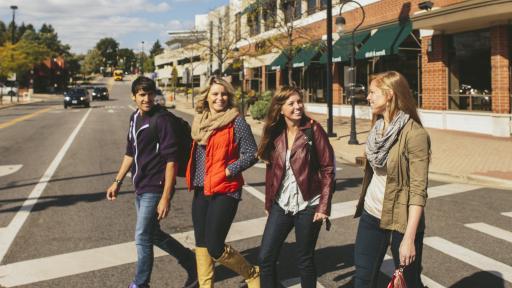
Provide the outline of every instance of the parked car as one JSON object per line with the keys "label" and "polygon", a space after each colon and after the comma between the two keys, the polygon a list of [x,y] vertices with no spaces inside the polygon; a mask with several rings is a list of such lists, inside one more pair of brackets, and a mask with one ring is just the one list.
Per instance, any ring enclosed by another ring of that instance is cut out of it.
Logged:
{"label": "parked car", "polygon": [[17,84],[18,83],[10,81],[12,82],[0,83],[0,95],[5,96],[13,96],[17,95],[18,91]]}
{"label": "parked car", "polygon": [[[357,104],[361,104],[365,105],[368,104],[367,98],[367,94],[365,86],[362,84],[355,84],[352,89],[353,89],[354,93],[353,100],[354,98],[354,104],[359,105]],[[351,97],[347,97],[347,103],[350,104],[352,100]]]}
{"label": "parked car", "polygon": [[73,88],[63,93],[65,94],[64,95],[64,108],[67,109],[68,107],[75,106],[83,106],[87,108],[90,107],[91,97],[88,92],[87,89],[83,88]]}
{"label": "parked car", "polygon": [[94,87],[92,93],[92,100],[100,99],[101,100],[109,100],[109,92],[107,88],[105,87]]}

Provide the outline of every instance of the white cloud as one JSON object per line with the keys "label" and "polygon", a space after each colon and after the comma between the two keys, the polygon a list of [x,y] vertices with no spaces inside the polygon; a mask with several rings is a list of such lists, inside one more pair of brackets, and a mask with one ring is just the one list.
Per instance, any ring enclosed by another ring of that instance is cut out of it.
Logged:
{"label": "white cloud", "polygon": [[[133,33],[152,33],[156,36],[168,29],[166,25],[151,19],[152,14],[170,11],[172,7],[165,1],[155,3],[148,0],[30,0],[0,0],[0,10],[10,11],[2,8],[15,4],[19,7],[16,16],[16,22],[30,23],[37,27],[44,23],[49,23],[54,27],[63,43],[71,45],[73,52],[84,53],[95,45],[98,40],[104,37],[112,37],[121,42],[121,46],[125,47],[121,38],[126,37]],[[128,45],[137,46],[132,43],[125,43]]]}

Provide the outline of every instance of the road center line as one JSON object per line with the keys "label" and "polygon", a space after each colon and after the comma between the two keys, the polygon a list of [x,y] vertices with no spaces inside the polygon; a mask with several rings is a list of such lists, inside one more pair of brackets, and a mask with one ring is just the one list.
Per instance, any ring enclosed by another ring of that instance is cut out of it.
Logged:
{"label": "road center line", "polygon": [[54,108],[51,107],[49,108],[45,108],[26,115],[24,115],[8,121],[4,123],[0,123],[0,129],[3,129],[11,126],[22,121],[24,121],[37,116],[38,115],[49,111]]}
{"label": "road center line", "polygon": [[28,197],[24,202],[21,207],[7,227],[6,227],[0,231],[0,262],[2,261],[20,229],[23,225],[40,196],[64,157],[67,151],[70,147],[79,131],[92,110],[90,108],[70,135],[65,143],[49,166]]}

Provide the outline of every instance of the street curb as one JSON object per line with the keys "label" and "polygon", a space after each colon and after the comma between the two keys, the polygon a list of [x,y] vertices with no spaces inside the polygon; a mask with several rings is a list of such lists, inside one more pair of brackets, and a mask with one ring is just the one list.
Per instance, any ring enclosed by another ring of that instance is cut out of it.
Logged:
{"label": "street curb", "polygon": [[4,106],[0,106],[0,110],[9,108],[21,105],[26,105],[35,103],[44,102],[44,100],[42,99],[35,99],[34,101],[19,103],[11,103]]}

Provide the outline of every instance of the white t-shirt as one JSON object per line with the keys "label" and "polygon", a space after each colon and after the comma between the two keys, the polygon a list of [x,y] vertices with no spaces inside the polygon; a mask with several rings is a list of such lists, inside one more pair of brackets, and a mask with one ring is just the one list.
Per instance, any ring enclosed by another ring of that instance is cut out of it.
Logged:
{"label": "white t-shirt", "polygon": [[367,189],[367,192],[365,196],[364,209],[371,215],[377,218],[381,219],[382,210],[385,190],[387,177],[387,170],[385,166],[381,168],[372,168],[374,173],[371,181]]}

